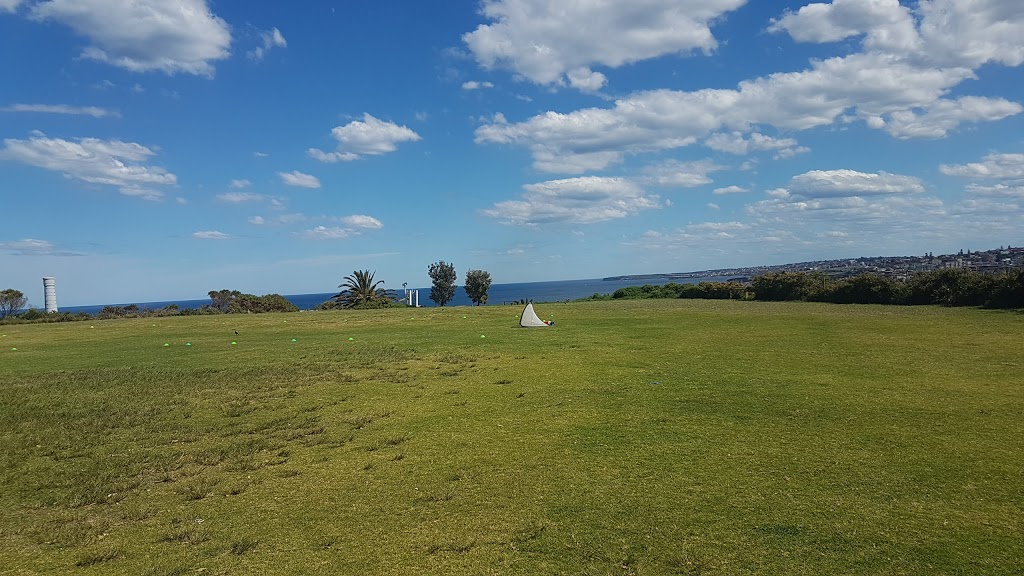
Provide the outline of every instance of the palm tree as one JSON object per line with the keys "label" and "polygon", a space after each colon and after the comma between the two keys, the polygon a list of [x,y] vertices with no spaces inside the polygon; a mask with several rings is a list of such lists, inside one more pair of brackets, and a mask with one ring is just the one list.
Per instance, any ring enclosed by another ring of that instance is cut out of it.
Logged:
{"label": "palm tree", "polygon": [[344,278],[344,282],[339,287],[343,290],[332,298],[341,308],[368,307],[382,307],[395,299],[390,291],[378,286],[385,284],[383,280],[374,282],[374,273],[367,270],[355,270],[353,274]]}

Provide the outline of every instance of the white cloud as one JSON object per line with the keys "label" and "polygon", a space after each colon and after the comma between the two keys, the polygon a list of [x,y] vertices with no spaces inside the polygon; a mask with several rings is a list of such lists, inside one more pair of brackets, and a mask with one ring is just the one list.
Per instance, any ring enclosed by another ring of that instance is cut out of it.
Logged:
{"label": "white cloud", "polygon": [[231,203],[235,204],[251,202],[258,202],[264,200],[264,196],[256,193],[240,192],[231,192],[229,193],[220,194],[216,196],[216,200],[226,203]]}
{"label": "white cloud", "polygon": [[176,176],[160,167],[146,165],[145,161],[156,154],[151,149],[136,143],[90,138],[79,139],[75,142],[61,139],[47,138],[43,133],[35,132],[29,140],[6,139],[4,148],[0,149],[0,160],[11,160],[61,173],[66,177],[90,183],[117,187],[122,194],[152,200],[160,199],[164,194],[150,187],[176,184]]}
{"label": "white cloud", "polygon": [[15,12],[22,0],[0,0],[0,11]]}
{"label": "white cloud", "polygon": [[963,165],[940,165],[940,171],[945,175],[984,179],[1024,179],[1024,154],[991,154],[984,157],[982,162],[970,163]]}
{"label": "white cloud", "polygon": [[[1020,104],[999,98],[964,96],[948,100],[948,93],[966,80],[977,78],[975,68],[987,63],[1017,65],[1024,62],[1024,9],[991,0],[930,0],[919,5],[920,22],[895,0],[841,1],[785,15],[771,27],[811,41],[864,36],[859,52],[810,62],[806,70],[776,73],[740,82],[734,89],[705,89],[693,91],[654,90],[635,93],[617,100],[611,108],[587,108],[565,113],[549,111],[520,122],[487,124],[476,129],[476,142],[525,146],[532,152],[535,168],[545,172],[578,173],[604,169],[624,161],[626,156],[672,150],[704,140],[712,147],[737,153],[759,149],[777,149],[776,157],[784,159],[807,149],[795,146],[795,141],[764,136],[762,126],[799,131],[860,119],[873,129],[885,129],[898,138],[940,138],[966,122],[996,121],[1024,111]],[[559,75],[576,67],[557,67]],[[549,13],[541,9],[530,19]],[[545,82],[555,82],[559,77],[547,76]]]}
{"label": "white cloud", "polygon": [[482,89],[493,88],[494,86],[492,82],[486,81],[481,82],[477,81],[467,81],[462,84],[462,89],[469,91]]}
{"label": "white cloud", "polygon": [[5,242],[0,242],[0,250],[12,256],[43,256],[66,257],[84,256],[86,254],[60,248],[52,242],[44,240],[25,238],[27,239]]}
{"label": "white cloud", "polygon": [[270,50],[276,47],[282,48],[287,47],[287,41],[276,27],[270,30],[261,32],[260,37],[263,44],[251,50],[246,53],[247,57],[255,61],[261,61]]}
{"label": "white cloud", "polygon": [[315,189],[322,187],[320,181],[314,176],[298,171],[287,172],[279,172],[278,174],[284,184],[291,186]]}
{"label": "white cloud", "polygon": [[566,76],[571,87],[584,92],[591,92],[599,90],[607,84],[607,77],[602,73],[593,71],[587,66],[567,71]]}
{"label": "white cloud", "polygon": [[161,71],[168,74],[183,73],[207,76],[214,75],[213,62],[227,58],[230,54],[231,34],[226,22],[212,13],[205,0],[179,0],[172,2],[164,0],[48,0],[34,5],[30,13],[34,19],[62,22],[92,42],[80,55],[85,58],[104,62],[136,72]]}
{"label": "white cloud", "polygon": [[774,138],[754,131],[747,138],[740,131],[734,131],[730,133],[714,133],[703,143],[708,147],[715,150],[738,155],[744,155],[756,151],[777,151],[777,157],[787,158],[800,153],[809,152],[808,148],[799,146],[797,140],[790,138]]}
{"label": "white cloud", "polygon": [[1010,66],[1017,66],[1024,63],[1024,43],[1020,42],[1024,34],[1024,5],[1014,0],[933,0],[920,2],[917,11],[921,18],[920,33],[923,40],[922,54],[939,65],[977,67],[990,61]]}
{"label": "white cloud", "polygon": [[709,160],[701,160],[690,162],[669,161],[645,168],[645,181],[654,185],[667,187],[688,188],[709,184],[714,181],[708,177],[709,173],[725,169]]}
{"label": "white cloud", "polygon": [[748,189],[736,185],[732,185],[727,187],[717,188],[713,190],[713,195],[724,195],[744,193],[748,192]]}
{"label": "white cloud", "polygon": [[419,135],[407,127],[380,120],[365,112],[362,121],[353,121],[348,124],[333,128],[332,134],[339,144],[337,152],[327,152],[311,147],[306,153],[313,158],[325,162],[352,161],[363,155],[379,155],[396,151],[398,143],[422,140]]}
{"label": "white cloud", "polygon": [[221,240],[230,239],[231,236],[222,232],[218,231],[197,231],[192,234],[193,238],[205,240]]}
{"label": "white cloud", "polygon": [[718,204],[712,203],[707,203],[706,205],[709,209],[716,210],[720,210],[720,206]]}
{"label": "white cloud", "polygon": [[804,42],[832,42],[856,36],[864,36],[863,45],[866,50],[903,58],[911,58],[936,68],[959,67],[975,68],[991,61],[1010,66],[1024,64],[1024,46],[1019,42],[1024,33],[1024,10],[1014,0],[921,0],[914,11],[895,0],[835,0],[830,4],[809,4],[795,13],[788,12],[768,28],[771,32],[787,31],[794,40]]}
{"label": "white cloud", "polygon": [[797,42],[833,42],[864,34],[866,47],[879,50],[911,51],[919,47],[920,41],[910,9],[900,5],[898,0],[835,0],[830,4],[809,4],[794,12],[788,12],[767,29],[772,32],[786,31]]}
{"label": "white cloud", "polygon": [[258,151],[254,153],[254,157],[259,158],[265,158],[270,156],[270,154]]}
{"label": "white cloud", "polygon": [[999,184],[986,186],[975,184],[971,184],[966,187],[967,192],[975,195],[991,197],[1024,198],[1024,182],[1012,185],[1006,184]]}
{"label": "white cloud", "polygon": [[792,195],[802,198],[826,198],[890,194],[910,194],[924,192],[924,187],[920,180],[914,177],[887,173],[866,173],[844,169],[824,171],[815,170],[793,177],[787,189]]}
{"label": "white cloud", "polygon": [[357,234],[354,230],[348,228],[334,227],[326,227],[321,225],[301,233],[302,237],[315,240],[326,240],[345,239]]}
{"label": "white cloud", "polygon": [[718,45],[709,27],[714,20],[744,4],[746,0],[703,0],[699,1],[647,0],[640,2],[610,2],[602,0],[585,0],[555,3],[545,0],[486,0],[481,11],[488,22],[462,38],[483,68],[505,67],[537,84],[563,86],[567,73],[574,71],[578,79],[587,78],[580,86],[591,90],[598,80],[589,69],[594,65],[613,67],[670,54],[685,54],[695,50],[711,53]]}
{"label": "white cloud", "polygon": [[875,55],[860,55],[813,62],[810,71],[781,73],[740,83],[736,90],[708,89],[691,92],[660,90],[637,93],[617,101],[612,109],[589,108],[567,113],[548,112],[518,123],[483,125],[476,130],[476,142],[525,145],[532,150],[535,168],[542,171],[574,173],[602,169],[622,161],[626,155],[673,149],[688,146],[724,128],[745,132],[758,123],[783,129],[802,130],[832,124],[849,110],[863,116],[878,116],[926,106],[934,102],[948,89],[972,75],[969,69],[938,70],[917,68]]}
{"label": "white cloud", "polygon": [[327,152],[314,148],[307,149],[307,155],[316,160],[326,163],[347,162],[356,160],[360,158],[360,156],[356,154],[347,152]]}
{"label": "white cloud", "polygon": [[44,113],[71,115],[84,115],[91,116],[95,118],[101,118],[109,116],[116,117],[120,117],[120,113],[102,108],[93,106],[83,107],[64,105],[30,104],[14,104],[0,109],[0,111],[7,112],[21,112]]}
{"label": "white cloud", "polygon": [[285,226],[300,223],[306,221],[307,217],[303,214],[299,213],[289,213],[287,214],[281,214],[275,217],[267,218],[258,215],[251,217],[247,220],[249,224],[260,226],[266,225],[271,226]]}
{"label": "white cloud", "polygon": [[230,182],[229,187],[235,189],[240,189],[247,188],[251,186],[251,181],[244,179],[235,179]]}
{"label": "white cloud", "polygon": [[370,229],[379,229],[383,228],[383,224],[377,219],[373,217],[365,215],[352,215],[341,218],[341,221],[350,227]]}
{"label": "white cloud", "polygon": [[970,163],[962,165],[940,165],[940,171],[946,175],[969,178],[977,180],[996,180],[996,183],[983,185],[976,183],[969,184],[965,189],[970,195],[994,198],[1024,198],[1024,154],[1009,154],[993,153],[984,157],[981,162]]}
{"label": "white cloud", "polygon": [[901,139],[920,138],[944,138],[949,131],[966,122],[992,121],[1001,120],[1007,117],[1021,113],[1024,109],[1020,104],[1000,98],[972,97],[964,97],[955,100],[941,99],[926,107],[922,113],[910,110],[892,112],[888,123],[884,124],[885,129],[894,136]]}
{"label": "white cloud", "polygon": [[644,210],[659,208],[663,206],[658,196],[647,194],[638,184],[622,178],[604,177],[581,177],[525,185],[521,199],[499,202],[489,209],[483,210],[483,214],[509,224],[520,225],[531,225],[551,223],[564,223],[587,224],[626,217]]}

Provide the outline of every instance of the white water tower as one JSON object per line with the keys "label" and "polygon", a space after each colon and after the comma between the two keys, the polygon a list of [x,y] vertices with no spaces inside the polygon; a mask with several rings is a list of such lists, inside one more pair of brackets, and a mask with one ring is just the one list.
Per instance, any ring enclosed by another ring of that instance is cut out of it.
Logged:
{"label": "white water tower", "polygon": [[55,279],[54,277],[43,277],[45,307],[46,313],[54,313],[58,311],[56,294]]}

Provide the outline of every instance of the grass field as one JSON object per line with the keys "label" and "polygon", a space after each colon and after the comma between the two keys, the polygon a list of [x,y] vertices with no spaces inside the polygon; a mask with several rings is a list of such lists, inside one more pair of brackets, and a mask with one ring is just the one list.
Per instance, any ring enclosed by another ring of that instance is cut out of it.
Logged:
{"label": "grass field", "polygon": [[978,310],[680,300],[537,305],[542,319],[554,314],[555,328],[518,329],[515,308],[491,307],[191,317],[0,327],[0,574],[722,574],[1024,574],[1024,314]]}

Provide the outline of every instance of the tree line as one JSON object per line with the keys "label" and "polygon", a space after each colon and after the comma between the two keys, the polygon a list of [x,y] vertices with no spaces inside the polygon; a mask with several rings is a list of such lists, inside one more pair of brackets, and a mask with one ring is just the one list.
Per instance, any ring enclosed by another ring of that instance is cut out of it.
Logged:
{"label": "tree line", "polygon": [[806,272],[771,272],[754,277],[749,284],[738,282],[701,282],[697,284],[682,284],[648,285],[622,288],[607,296],[595,295],[587,299],[700,298],[707,299],[732,299],[770,301],[806,301],[842,304],[932,305],[951,306],[969,306],[1002,309],[1024,309],[1024,268],[993,274],[987,274],[961,269],[943,269],[913,274],[905,280],[883,277],[868,273],[846,278],[834,279],[822,273]]}

